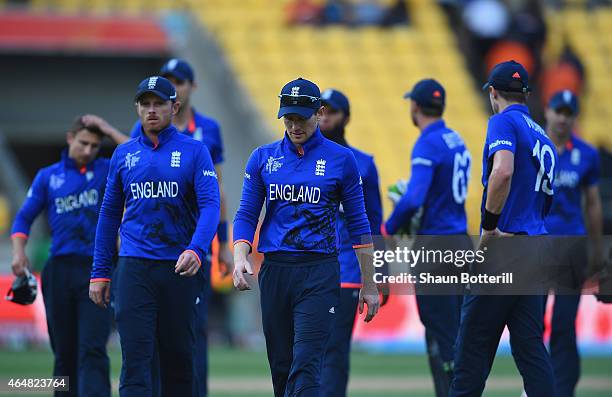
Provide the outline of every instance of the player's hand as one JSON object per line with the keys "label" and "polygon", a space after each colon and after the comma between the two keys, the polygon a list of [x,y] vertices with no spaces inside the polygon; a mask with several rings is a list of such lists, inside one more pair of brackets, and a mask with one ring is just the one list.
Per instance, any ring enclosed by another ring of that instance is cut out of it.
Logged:
{"label": "player's hand", "polygon": [[389,285],[380,283],[381,284],[376,284],[379,293],[382,298],[380,305],[380,307],[382,307],[386,305],[388,301],[390,296],[390,292]]}
{"label": "player's hand", "polygon": [[225,277],[231,274],[233,269],[234,265],[233,255],[227,243],[224,243],[219,245],[219,268],[221,275],[221,277]]}
{"label": "player's hand", "polygon": [[239,258],[235,256],[234,261],[235,266],[232,275],[233,281],[235,288],[241,291],[250,290],[251,288],[244,275],[246,273],[252,275],[254,274],[252,266],[246,257]]}
{"label": "player's hand", "polygon": [[97,305],[103,308],[107,308],[110,301],[110,282],[106,281],[96,281],[90,282],[89,289],[89,298]]}
{"label": "player's hand", "polygon": [[366,322],[370,322],[378,312],[380,303],[379,302],[379,296],[377,288],[373,283],[369,283],[363,285],[360,291],[359,296],[359,301],[358,310],[361,315],[364,311],[364,304],[367,305],[367,313],[364,320]]}
{"label": "player's hand", "polygon": [[106,135],[110,135],[110,131],[114,129],[107,121],[100,117],[92,114],[88,114],[81,117],[82,123],[87,127],[93,126],[97,127]]}
{"label": "player's hand", "polygon": [[182,253],[176,263],[175,268],[175,273],[177,273],[181,276],[190,277],[196,275],[200,267],[200,263],[196,255],[191,251],[187,250]]}
{"label": "player's hand", "polygon": [[24,275],[26,270],[30,268],[30,264],[29,260],[27,256],[24,252],[13,253],[13,257],[12,261],[11,266],[12,271],[15,276],[19,277]]}
{"label": "player's hand", "polygon": [[505,237],[512,236],[512,234],[510,233],[506,233],[501,231],[497,228],[496,228],[492,230],[484,230],[483,228],[479,243],[478,250],[483,250],[486,245],[493,239],[501,237]]}

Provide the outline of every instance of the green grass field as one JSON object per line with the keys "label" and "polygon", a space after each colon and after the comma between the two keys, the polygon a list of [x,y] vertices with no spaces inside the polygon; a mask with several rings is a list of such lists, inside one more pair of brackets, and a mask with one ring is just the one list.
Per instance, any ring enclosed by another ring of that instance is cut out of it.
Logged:
{"label": "green grass field", "polygon": [[[363,352],[354,352],[352,359],[351,381],[349,397],[397,397],[401,396],[420,397],[434,397],[425,356],[407,355],[371,354]],[[266,358],[264,353],[214,348],[210,355],[210,375],[211,397],[239,397],[243,396],[268,397],[272,395]],[[46,350],[31,350],[24,352],[0,351],[0,378],[4,379],[12,377],[45,377],[51,373],[52,361],[51,353]],[[576,397],[603,397],[612,395],[612,358],[588,358],[583,360],[583,377]],[[521,390],[521,380],[511,358],[506,356],[499,356],[496,362],[484,396],[494,397],[519,397]],[[116,390],[121,359],[119,351],[112,349],[111,353],[114,388]],[[12,395],[17,397],[26,395],[25,393],[11,394],[0,394],[4,396]]]}

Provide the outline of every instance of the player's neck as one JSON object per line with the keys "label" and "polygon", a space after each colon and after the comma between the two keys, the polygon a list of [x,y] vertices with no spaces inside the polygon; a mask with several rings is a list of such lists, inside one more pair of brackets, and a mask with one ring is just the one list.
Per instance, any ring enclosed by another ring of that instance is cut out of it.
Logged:
{"label": "player's neck", "polygon": [[438,117],[432,117],[422,116],[418,121],[418,127],[421,132],[424,130],[432,124],[442,119]]}
{"label": "player's neck", "polygon": [[177,129],[182,131],[186,129],[193,116],[193,111],[189,103],[185,103],[174,117],[173,123],[177,128]]}
{"label": "player's neck", "polygon": [[550,138],[553,143],[556,147],[557,148],[557,152],[560,153],[564,151],[566,146],[568,142],[571,138],[571,134],[559,134],[549,130],[547,130],[547,134]]}

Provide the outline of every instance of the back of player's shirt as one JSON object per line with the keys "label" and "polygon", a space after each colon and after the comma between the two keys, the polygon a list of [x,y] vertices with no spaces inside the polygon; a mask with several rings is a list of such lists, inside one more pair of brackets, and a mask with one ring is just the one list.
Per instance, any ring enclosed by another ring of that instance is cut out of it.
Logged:
{"label": "back of player's shirt", "polygon": [[543,129],[537,123],[533,121],[526,106],[516,104],[508,107],[502,112],[492,117],[489,121],[483,156],[483,184],[484,188],[482,206],[483,212],[486,201],[488,181],[492,168],[494,154],[501,150],[508,150],[514,154],[514,170],[509,194],[499,220],[498,227],[502,232],[536,235],[548,234],[544,224],[544,219],[551,206],[553,191],[554,169],[557,162],[557,157],[555,148]]}
{"label": "back of player's shirt", "polygon": [[467,232],[467,222],[464,204],[466,198],[470,172],[471,158],[462,138],[458,133],[446,127],[444,121],[440,120],[425,128],[414,146],[412,154],[412,168],[419,167],[432,167],[433,174],[423,207],[423,212],[418,233],[422,235],[444,235],[463,234]]}

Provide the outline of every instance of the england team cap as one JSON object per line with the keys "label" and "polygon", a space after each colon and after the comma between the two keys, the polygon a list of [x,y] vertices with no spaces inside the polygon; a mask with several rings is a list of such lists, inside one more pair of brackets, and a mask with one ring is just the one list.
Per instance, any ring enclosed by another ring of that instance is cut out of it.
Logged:
{"label": "england team cap", "polygon": [[167,79],[163,77],[159,76],[153,76],[145,79],[138,85],[137,91],[135,97],[136,102],[146,93],[152,93],[159,97],[165,101],[169,100],[175,102],[177,97],[175,88],[171,82]]}
{"label": "england team cap", "polygon": [[321,106],[321,93],[319,87],[314,83],[301,77],[288,83],[283,87],[279,96],[280,100],[280,104],[278,114],[278,119],[289,114],[296,114],[304,118],[310,118]]}

